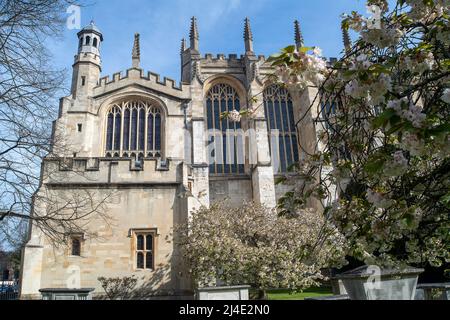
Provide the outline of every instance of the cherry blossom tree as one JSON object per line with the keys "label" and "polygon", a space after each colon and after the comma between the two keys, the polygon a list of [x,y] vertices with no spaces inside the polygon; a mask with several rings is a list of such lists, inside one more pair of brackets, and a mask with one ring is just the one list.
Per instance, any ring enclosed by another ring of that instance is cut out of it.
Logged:
{"label": "cherry blossom tree", "polygon": [[230,207],[227,202],[220,202],[213,205],[208,209],[204,207],[193,213],[188,224],[176,227],[181,235],[178,241],[181,246],[183,254],[189,265],[191,273],[196,284],[202,286],[221,284],[226,285],[238,285],[247,284],[260,291],[260,298],[265,297],[265,290],[271,288],[285,288],[293,290],[300,290],[317,284],[324,277],[321,271],[332,261],[339,264],[343,258],[342,244],[343,240],[335,229],[326,224],[322,216],[310,210],[298,210],[295,216],[279,216],[277,212],[253,203],[247,203],[237,208]]}
{"label": "cherry blossom tree", "polygon": [[[375,21],[356,12],[344,16],[342,23],[347,46],[344,56],[336,63],[325,68],[312,48],[305,47],[297,50],[292,45],[270,59],[276,68],[277,80],[292,90],[303,90],[307,87],[318,87],[318,93],[307,114],[317,115],[313,120],[317,130],[317,142],[314,152],[305,149],[306,158],[292,168],[297,175],[287,175],[282,182],[295,184],[295,190],[281,199],[280,207],[287,212],[304,207],[311,196],[320,200],[325,218],[336,227],[346,239],[347,254],[367,263],[388,266],[400,266],[408,264],[440,266],[449,262],[450,173],[450,105],[450,33],[449,16],[450,0],[398,0],[391,9],[386,0],[369,0],[367,5],[376,6],[381,14]],[[358,39],[351,45],[347,30],[357,33]],[[300,128],[310,119],[304,117],[297,124]]]}

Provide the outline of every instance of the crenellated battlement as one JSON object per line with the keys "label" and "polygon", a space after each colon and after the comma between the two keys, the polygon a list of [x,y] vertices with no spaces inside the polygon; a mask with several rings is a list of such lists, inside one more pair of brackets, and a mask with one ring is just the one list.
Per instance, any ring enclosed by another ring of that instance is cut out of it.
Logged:
{"label": "crenellated battlement", "polygon": [[122,72],[113,73],[112,78],[109,76],[105,76],[100,79],[98,85],[94,89],[96,90],[100,88],[106,88],[110,86],[118,84],[123,81],[131,79],[139,79],[152,84],[166,88],[171,89],[182,92],[186,89],[186,85],[182,83],[176,83],[176,81],[170,78],[166,77],[161,78],[159,74],[149,71],[148,71],[146,75],[142,69],[134,68],[130,68],[125,71],[125,74]]}
{"label": "crenellated battlement", "polygon": [[[246,55],[241,54],[238,58],[238,54],[228,54],[227,58],[226,55],[222,53],[219,53],[215,55],[211,53],[206,53],[201,59],[201,61],[211,62],[224,61],[243,63],[245,56]],[[268,58],[264,55],[257,55],[257,61],[261,63],[265,63],[267,59]],[[339,59],[335,57],[327,57],[329,58],[324,58],[328,64],[330,64],[334,63]]]}
{"label": "crenellated battlement", "polygon": [[179,160],[165,159],[144,159],[140,162],[136,162],[134,159],[124,158],[48,158],[44,160],[43,182],[47,184],[59,183],[60,184],[178,184],[183,182],[183,162]]}
{"label": "crenellated battlement", "polygon": [[[211,53],[206,53],[202,59],[200,60],[215,61],[233,61],[242,62],[246,56],[242,54],[238,57],[238,55],[236,54],[229,54],[227,58],[224,54],[220,53],[215,55]],[[265,55],[257,55],[257,61],[260,62],[266,62],[267,58]],[[335,62],[339,59],[335,57],[328,57],[324,59],[329,63],[333,63]]]}
{"label": "crenellated battlement", "polygon": [[[200,60],[213,62],[218,61],[226,61],[242,63],[245,57],[242,53],[239,57],[238,54],[228,54],[228,56],[222,53],[219,53],[215,55],[211,53],[206,53],[202,59]],[[263,55],[258,55],[257,58],[258,61],[262,62],[266,61],[266,57]]]}

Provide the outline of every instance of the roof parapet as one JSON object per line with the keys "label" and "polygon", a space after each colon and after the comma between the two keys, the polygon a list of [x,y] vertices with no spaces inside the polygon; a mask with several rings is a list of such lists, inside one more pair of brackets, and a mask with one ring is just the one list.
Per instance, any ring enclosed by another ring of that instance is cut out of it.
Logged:
{"label": "roof parapet", "polygon": [[[139,78],[159,85],[171,88],[176,90],[183,91],[183,83],[181,82],[178,83],[174,80],[168,77],[162,77],[158,74],[151,71],[148,71],[146,75],[145,75],[143,70],[139,69],[140,73]],[[112,81],[109,75],[100,78],[98,85],[94,88],[104,87],[130,78],[130,72],[136,72],[136,68],[130,68],[125,71],[125,75],[123,72],[118,72],[113,74]]]}

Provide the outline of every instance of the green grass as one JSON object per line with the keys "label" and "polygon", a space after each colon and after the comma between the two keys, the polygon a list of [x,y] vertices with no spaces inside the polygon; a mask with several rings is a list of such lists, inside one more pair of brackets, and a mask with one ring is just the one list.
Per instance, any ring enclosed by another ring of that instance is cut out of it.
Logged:
{"label": "green grass", "polygon": [[329,296],[333,295],[331,288],[323,287],[313,288],[305,289],[303,292],[290,294],[289,290],[282,289],[270,290],[268,292],[268,296],[269,300],[303,300],[310,297]]}

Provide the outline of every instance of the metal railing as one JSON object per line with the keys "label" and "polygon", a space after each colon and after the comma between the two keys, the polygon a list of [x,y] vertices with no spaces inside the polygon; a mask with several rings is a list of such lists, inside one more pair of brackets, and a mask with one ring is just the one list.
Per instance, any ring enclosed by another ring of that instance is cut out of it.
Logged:
{"label": "metal railing", "polygon": [[18,281],[0,281],[0,300],[17,300],[18,298],[18,293],[19,285]]}

